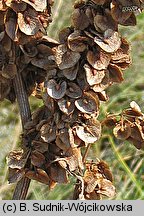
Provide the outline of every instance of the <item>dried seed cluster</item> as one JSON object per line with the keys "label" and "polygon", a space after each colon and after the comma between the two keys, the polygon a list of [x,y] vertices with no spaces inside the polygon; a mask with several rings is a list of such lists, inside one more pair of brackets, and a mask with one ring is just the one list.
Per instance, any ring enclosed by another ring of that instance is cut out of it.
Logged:
{"label": "dried seed cluster", "polygon": [[1,0],[0,2],[0,18],[1,22],[0,23],[1,31],[5,32],[11,39],[12,40],[18,43],[23,44],[27,43],[27,42],[32,39],[30,38],[35,36],[39,33],[42,32],[42,34],[46,32],[45,31],[51,19],[50,14],[51,16],[51,8],[50,8],[53,2],[52,0]]}
{"label": "dried seed cluster", "polygon": [[[95,162],[88,162],[86,163],[86,167],[82,181],[79,177],[79,182],[77,182],[77,183],[74,194],[74,199],[79,199],[96,200],[100,200],[102,195],[109,197],[114,197],[115,193],[115,188],[113,185],[113,178],[108,166],[106,162],[97,160],[99,161]],[[83,186],[83,187],[81,186],[82,184]]]}
{"label": "dried seed cluster", "polygon": [[132,101],[130,104],[130,108],[128,109],[123,110],[123,112],[119,115],[115,115],[109,114],[105,120],[103,122],[104,125],[114,128],[113,131],[114,136],[118,139],[122,140],[126,140],[132,143],[138,149],[144,149],[144,115],[136,102]]}
{"label": "dried seed cluster", "polygon": [[[47,39],[42,40],[38,42],[39,39],[46,33],[46,29],[48,25],[51,20],[51,6],[53,2],[52,0],[0,0],[0,100],[7,98],[14,102],[15,98],[15,94],[13,88],[12,80],[17,72],[18,69],[22,74],[28,94],[31,94],[36,84],[41,82],[45,74],[43,72],[45,68],[41,67],[37,68],[34,63],[30,64],[32,57],[39,55],[41,59],[45,53],[41,53],[42,48],[40,46],[41,43],[47,43]],[[48,52],[47,55],[51,55]]]}
{"label": "dried seed cluster", "polygon": [[[12,152],[9,157],[10,177],[10,183],[20,179],[24,176],[47,184],[52,188],[57,183],[67,183],[69,174],[74,176],[79,180],[76,186],[75,195],[75,199],[100,199],[102,194],[112,198],[115,193],[115,189],[112,183],[111,173],[106,163],[101,161],[95,162],[88,162],[86,168],[82,153],[82,148],[87,148],[89,144],[94,143],[101,137],[101,124],[98,120],[100,101],[107,101],[108,97],[105,91],[108,87],[114,83],[119,83],[123,81],[123,71],[129,66],[131,62],[129,54],[130,49],[127,40],[120,35],[118,31],[118,24],[129,25],[136,25],[135,10],[129,11],[122,11],[127,7],[136,6],[138,11],[141,11],[143,1],[105,0],[99,1],[95,0],[87,1],[82,0],[75,3],[75,7],[72,17],[72,26],[61,31],[59,35],[59,45],[52,41],[50,46],[48,42],[34,45],[39,52],[30,58],[26,58],[33,67],[40,68],[45,71],[45,91],[42,95],[44,102],[44,106],[40,108],[33,114],[32,118],[25,126],[25,130],[23,136],[23,141],[28,148],[29,153],[27,157],[21,152]],[[26,164],[28,160],[31,164],[31,168],[27,169]],[[27,56],[24,45],[21,50]],[[41,60],[39,55],[40,51],[44,54]],[[29,49],[30,54],[33,47]],[[39,44],[41,48],[38,48]]]}

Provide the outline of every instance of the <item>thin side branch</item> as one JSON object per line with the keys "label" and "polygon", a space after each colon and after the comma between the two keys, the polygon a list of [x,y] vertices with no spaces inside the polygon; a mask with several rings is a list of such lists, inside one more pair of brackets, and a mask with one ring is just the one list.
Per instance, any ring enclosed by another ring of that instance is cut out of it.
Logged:
{"label": "thin side branch", "polygon": [[85,164],[87,156],[88,156],[89,151],[91,147],[91,144],[87,144],[87,146],[85,152],[83,156],[83,163]]}

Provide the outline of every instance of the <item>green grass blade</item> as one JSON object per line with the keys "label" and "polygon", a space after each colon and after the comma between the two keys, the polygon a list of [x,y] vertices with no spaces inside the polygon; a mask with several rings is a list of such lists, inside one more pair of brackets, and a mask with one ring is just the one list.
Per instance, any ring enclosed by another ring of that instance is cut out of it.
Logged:
{"label": "green grass blade", "polygon": [[139,181],[135,178],[135,176],[128,166],[123,159],[120,153],[117,149],[113,138],[112,136],[108,135],[108,139],[115,154],[117,159],[119,160],[121,166],[124,170],[129,176],[131,180],[135,185],[135,188],[136,186],[138,193],[139,191],[140,196],[142,197],[144,193],[143,192],[140,185]]}

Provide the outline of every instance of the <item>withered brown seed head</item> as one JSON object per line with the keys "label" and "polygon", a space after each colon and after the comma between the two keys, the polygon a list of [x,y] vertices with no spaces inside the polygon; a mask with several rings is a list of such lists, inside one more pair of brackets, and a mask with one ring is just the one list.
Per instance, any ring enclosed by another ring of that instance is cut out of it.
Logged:
{"label": "withered brown seed head", "polygon": [[[141,2],[137,0],[133,1],[117,0],[81,0],[75,3],[73,13],[71,17],[71,26],[61,31],[59,37],[60,41],[58,42],[45,35],[45,30],[50,21],[52,1],[42,0],[24,0],[21,2],[8,0],[10,1],[0,1],[0,100],[5,98],[15,99],[11,79],[13,79],[18,69],[21,72],[28,95],[35,94],[39,91],[39,98],[43,99],[44,105],[34,112],[32,118],[24,127],[23,142],[28,144],[28,158],[21,152],[13,152],[9,155],[8,164],[10,168],[10,182],[18,181],[24,176],[30,179],[33,179],[48,185],[51,189],[58,183],[68,183],[68,179],[69,175],[73,175],[78,181],[75,190],[75,199],[100,199],[102,195],[112,198],[115,194],[115,188],[112,182],[113,178],[108,165],[104,161],[91,162],[85,163],[81,148],[87,148],[88,144],[94,143],[101,138],[101,125],[106,125],[114,127],[113,131],[116,138],[124,140],[132,141],[137,148],[143,148],[144,138],[144,127],[143,114],[136,103],[132,101],[130,109],[123,110],[118,121],[115,116],[111,115],[102,123],[98,120],[101,102],[106,101],[108,97],[105,90],[114,83],[119,83],[123,81],[123,71],[131,64],[129,43],[120,34],[118,30],[118,25],[135,25],[136,21],[135,12],[141,10]],[[14,42],[18,45],[19,53],[17,56],[13,47]],[[31,164],[31,168],[26,168],[27,159]],[[132,7],[134,5],[136,11]]]}

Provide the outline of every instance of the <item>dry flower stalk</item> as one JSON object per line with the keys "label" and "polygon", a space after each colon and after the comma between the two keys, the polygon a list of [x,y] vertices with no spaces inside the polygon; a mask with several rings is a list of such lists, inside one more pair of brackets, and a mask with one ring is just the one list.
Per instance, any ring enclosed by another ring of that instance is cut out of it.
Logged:
{"label": "dry flower stalk", "polygon": [[[8,98],[12,101],[16,100],[11,81],[15,75],[15,69],[20,72],[26,87],[26,93],[35,95],[44,101],[44,105],[34,112],[31,119],[24,124],[23,142],[26,147],[26,151],[20,152],[11,152],[8,159],[9,171],[9,182],[12,183],[25,178],[36,180],[45,184],[52,188],[58,183],[69,183],[69,174],[77,178],[77,182],[74,193],[74,199],[101,199],[103,195],[112,198],[115,194],[115,189],[111,172],[106,162],[97,159],[95,162],[91,161],[85,161],[85,155],[82,155],[81,148],[88,149],[90,144],[96,142],[101,136],[101,124],[98,119],[101,102],[109,100],[105,90],[114,83],[121,83],[123,80],[123,72],[131,63],[129,43],[126,39],[122,37],[118,31],[118,24],[127,25],[136,25],[136,19],[135,15],[142,10],[144,1],[135,0],[131,1],[119,0],[104,0],[100,1],[94,0],[89,1],[81,0],[76,2],[74,6],[74,11],[72,15],[72,25],[59,33],[59,42],[42,35],[45,27],[48,23],[45,17],[49,16],[46,11],[40,10],[40,5],[26,0],[22,0],[20,5],[15,1],[9,3],[1,1],[0,8],[2,12],[4,21],[0,24],[0,39],[2,43],[0,55],[1,63],[0,83],[1,87],[0,95],[1,99]],[[103,124],[115,126],[114,131],[114,135],[118,138],[131,140],[137,147],[142,148],[143,142],[143,116],[138,108],[139,117],[133,112],[135,106],[132,102],[130,110],[126,110],[122,116],[127,115],[126,119],[118,122],[113,115],[107,117]],[[18,51],[16,57],[11,52],[11,43],[18,43]],[[135,130],[137,134],[137,140],[141,142],[140,147],[135,141],[133,135]],[[11,32],[10,23],[15,27]],[[37,88],[41,88],[41,93],[37,93]],[[11,67],[12,74],[9,73],[8,67]],[[9,45],[5,45],[5,41],[9,41]],[[4,66],[7,58],[8,65]],[[10,90],[5,91],[8,85]],[[42,6],[46,7],[44,0]],[[16,20],[14,14],[18,14]],[[30,166],[26,166],[29,160]],[[24,9],[27,4],[28,10]],[[48,5],[50,8],[51,0]]]}

